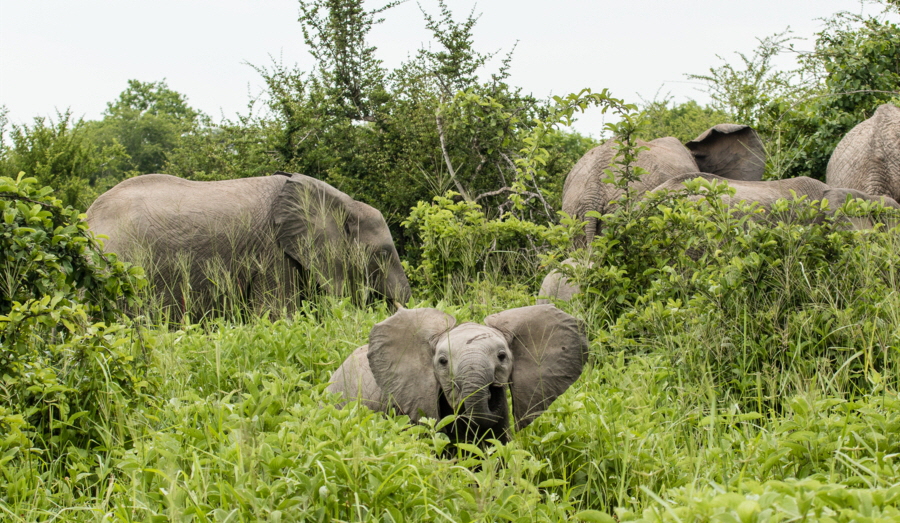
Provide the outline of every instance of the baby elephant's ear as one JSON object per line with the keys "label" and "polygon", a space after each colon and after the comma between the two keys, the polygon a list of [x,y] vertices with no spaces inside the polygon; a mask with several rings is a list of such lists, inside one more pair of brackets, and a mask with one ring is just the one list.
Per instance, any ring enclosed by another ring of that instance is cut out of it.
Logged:
{"label": "baby elephant's ear", "polygon": [[510,387],[513,401],[513,412],[516,419],[516,429],[520,430],[528,425],[540,414],[579,377],[587,358],[588,345],[582,324],[579,320],[551,305],[537,305],[508,310],[485,318],[485,324],[501,331],[506,337],[513,356],[513,368]]}
{"label": "baby elephant's ear", "polygon": [[455,325],[455,318],[439,310],[425,308],[421,309],[402,309],[387,319],[375,325],[370,333],[368,355],[369,366],[377,384],[382,389],[388,402],[392,402],[400,412],[409,416],[412,421],[417,421],[423,415],[435,419],[439,417],[438,398],[438,383],[434,372],[433,361],[436,339]]}

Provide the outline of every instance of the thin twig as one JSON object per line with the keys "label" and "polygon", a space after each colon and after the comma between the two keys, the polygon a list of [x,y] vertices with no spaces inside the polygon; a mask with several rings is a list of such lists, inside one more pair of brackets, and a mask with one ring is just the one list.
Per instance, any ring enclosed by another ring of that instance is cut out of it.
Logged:
{"label": "thin twig", "polygon": [[442,118],[438,112],[436,115],[436,121],[442,153],[450,175],[457,189],[466,201],[473,201],[458,180],[450,158],[446,148]]}
{"label": "thin twig", "polygon": [[[538,187],[536,179],[533,174],[530,170],[527,174],[531,179],[533,187],[534,187],[536,192],[534,193],[539,200],[541,201],[548,219],[552,221],[554,217],[554,214],[550,207],[548,203],[540,192],[540,188]],[[515,165],[513,161],[504,153],[500,151],[500,154],[511,166],[515,171]]]}

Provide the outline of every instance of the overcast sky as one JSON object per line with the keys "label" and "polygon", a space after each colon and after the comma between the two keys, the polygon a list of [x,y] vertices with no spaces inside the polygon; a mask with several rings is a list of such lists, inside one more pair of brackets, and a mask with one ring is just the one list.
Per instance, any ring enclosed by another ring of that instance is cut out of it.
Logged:
{"label": "overcast sky", "polygon": [[[259,94],[263,86],[259,75],[247,64],[266,65],[274,58],[309,70],[313,65],[302,40],[296,0],[0,0],[0,104],[8,107],[10,120],[16,124],[69,107],[75,115],[95,120],[127,85],[127,80],[155,81],[165,79],[171,88],[186,95],[190,105],[217,118],[244,113],[250,96]],[[759,39],[790,27],[797,36],[809,38],[799,47],[812,48],[814,33],[822,28],[821,18],[843,10],[876,14],[878,7],[855,0],[512,0],[448,0],[459,20],[474,8],[482,16],[475,28],[475,46],[482,51],[509,51],[517,42],[509,82],[536,96],[562,95],[588,87],[597,90],[608,87],[613,95],[634,103],[670,93],[676,101],[707,100],[697,84],[686,80],[685,73],[704,73],[721,62],[716,55],[735,61],[735,51],[752,52]],[[386,67],[393,68],[429,41],[419,6],[437,14],[436,0],[409,1],[385,13],[386,21],[374,29],[370,37]],[[575,127],[583,133],[598,134],[603,121],[599,114],[587,114]],[[384,4],[379,0],[365,3],[371,8]]]}

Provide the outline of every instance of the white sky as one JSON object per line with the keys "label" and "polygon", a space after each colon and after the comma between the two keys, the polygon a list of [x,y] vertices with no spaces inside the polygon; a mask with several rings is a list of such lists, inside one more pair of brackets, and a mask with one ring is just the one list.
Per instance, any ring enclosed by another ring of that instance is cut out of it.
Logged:
{"label": "white sky", "polygon": [[[313,63],[302,41],[296,0],[0,0],[0,104],[8,107],[10,120],[17,124],[70,107],[75,115],[95,120],[126,86],[128,78],[149,81],[166,79],[169,87],[188,96],[189,104],[217,118],[246,112],[247,101],[262,90],[261,77],[247,64],[268,65],[273,57],[309,70]],[[634,102],[671,93],[677,102],[692,98],[705,103],[705,95],[683,76],[687,73],[701,74],[720,63],[717,54],[735,63],[734,51],[753,52],[759,39],[790,27],[799,36],[809,38],[799,46],[811,49],[813,34],[823,26],[819,18],[844,10],[876,14],[879,7],[849,0],[484,0],[476,5],[472,0],[447,0],[458,20],[464,18],[474,6],[481,17],[475,28],[475,46],[483,52],[500,50],[502,55],[518,42],[512,63],[510,83],[542,98],[552,94],[562,95],[588,87],[597,90],[608,87],[613,95]],[[430,39],[415,0],[385,12],[386,22],[374,29],[371,38],[386,66],[395,67]],[[602,116],[589,112],[575,126],[580,132],[597,135],[601,130]],[[437,0],[419,0],[422,7],[437,15]],[[382,5],[381,0],[366,2],[370,8]]]}

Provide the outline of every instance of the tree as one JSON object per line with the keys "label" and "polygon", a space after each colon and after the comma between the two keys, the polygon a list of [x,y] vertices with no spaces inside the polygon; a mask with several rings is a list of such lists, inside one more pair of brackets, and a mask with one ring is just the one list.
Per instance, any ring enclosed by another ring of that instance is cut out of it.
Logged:
{"label": "tree", "polygon": [[269,118],[258,116],[253,112],[253,106],[251,102],[249,114],[238,116],[235,121],[226,119],[214,124],[207,119],[203,119],[203,124],[193,131],[182,136],[177,146],[167,154],[163,172],[192,180],[205,181],[269,175],[278,170],[289,170],[290,166],[281,160],[281,156],[275,151],[277,135],[281,133],[280,126]]}
{"label": "tree", "polygon": [[359,0],[300,0],[302,30],[305,42],[319,65],[317,80],[338,114],[356,121],[374,121],[379,106],[388,100],[384,89],[384,81],[386,72],[375,55],[376,48],[367,44],[366,37],[373,26],[384,20],[376,17],[401,2],[393,1],[371,11],[366,11]]}
{"label": "tree", "polygon": [[184,135],[197,129],[202,116],[199,112],[189,107],[185,96],[168,88],[165,80],[157,82],[144,82],[129,79],[127,89],[120,94],[116,101],[108,103],[103,120],[91,124],[97,143],[108,144],[121,143],[130,158],[126,170],[139,174],[159,172],[165,163],[169,153],[179,145]]}
{"label": "tree", "polygon": [[900,101],[900,26],[883,18],[840,13],[827,22],[825,29],[818,33],[815,50],[802,58],[803,67],[817,79],[817,88],[802,99],[790,106],[783,102],[778,106],[779,120],[773,123],[771,134],[776,135],[781,132],[784,143],[795,144],[790,164],[785,171],[786,176],[810,176],[824,180],[827,163],[838,142],[856,125],[871,116],[880,104]]}
{"label": "tree", "polygon": [[[880,0],[884,12],[877,16],[863,16],[842,12],[826,20],[824,29],[816,34],[815,50],[807,53],[797,52],[787,31],[759,41],[761,46],[749,57],[738,52],[744,67],[737,68],[729,64],[710,69],[710,75],[689,75],[689,77],[705,81],[715,107],[730,114],[736,122],[756,127],[766,144],[769,161],[767,176],[771,178],[806,176],[823,179],[828,159],[841,138],[858,123],[871,116],[878,105],[900,98],[900,27],[887,18],[887,13],[900,12],[897,0]],[[780,71],[774,64],[774,58],[784,52],[798,53],[798,68]]]}
{"label": "tree", "polygon": [[[480,204],[496,217],[512,208],[508,198],[517,175],[516,161],[525,145],[522,140],[538,119],[548,114],[548,104],[507,85],[511,53],[501,59],[496,70],[484,80],[479,75],[495,55],[478,52],[471,32],[478,18],[473,13],[459,22],[442,0],[436,16],[423,11],[426,27],[432,32],[434,47],[421,49],[394,71],[385,70],[367,39],[368,32],[391,3],[372,11],[363,10],[361,0],[305,1],[300,2],[304,37],[319,65],[310,73],[276,63],[268,67],[256,67],[267,83],[267,105],[277,128],[270,143],[278,168],[300,172],[319,178],[382,210],[402,248],[407,232],[398,227],[418,201],[429,201],[451,189]],[[581,140],[558,139],[549,149],[552,157],[528,188],[529,198],[541,211],[533,217],[545,221],[556,219],[547,201],[554,198],[545,192],[557,190],[576,157],[561,148],[571,145],[581,146]],[[564,161],[555,161],[557,150]]]}
{"label": "tree", "polygon": [[[771,115],[772,104],[779,100],[792,99],[805,92],[809,85],[801,76],[799,70],[782,70],[776,67],[775,60],[779,55],[790,49],[791,44],[795,39],[788,30],[759,40],[759,47],[750,55],[737,51],[741,63],[738,68],[727,62],[717,67],[710,68],[708,75],[687,74],[688,78],[706,83],[708,93],[712,99],[712,108],[729,115],[736,122],[760,129],[765,127]],[[725,61],[723,57],[717,56],[720,60]]]}
{"label": "tree", "polygon": [[87,122],[73,118],[71,111],[58,113],[56,118],[35,117],[32,124],[13,125],[9,134],[11,145],[4,144],[0,158],[0,175],[14,178],[20,171],[37,178],[39,184],[52,187],[61,195],[63,204],[85,209],[98,193],[92,186],[100,178],[120,172],[129,159],[123,147],[116,143],[98,145],[94,141]]}
{"label": "tree", "polygon": [[692,100],[678,104],[673,103],[671,97],[644,103],[641,108],[646,116],[645,123],[640,129],[637,137],[644,140],[650,140],[661,137],[672,136],[677,138],[684,143],[696,138],[702,132],[717,124],[730,122],[732,118],[730,114],[723,110],[708,106],[704,107]]}

